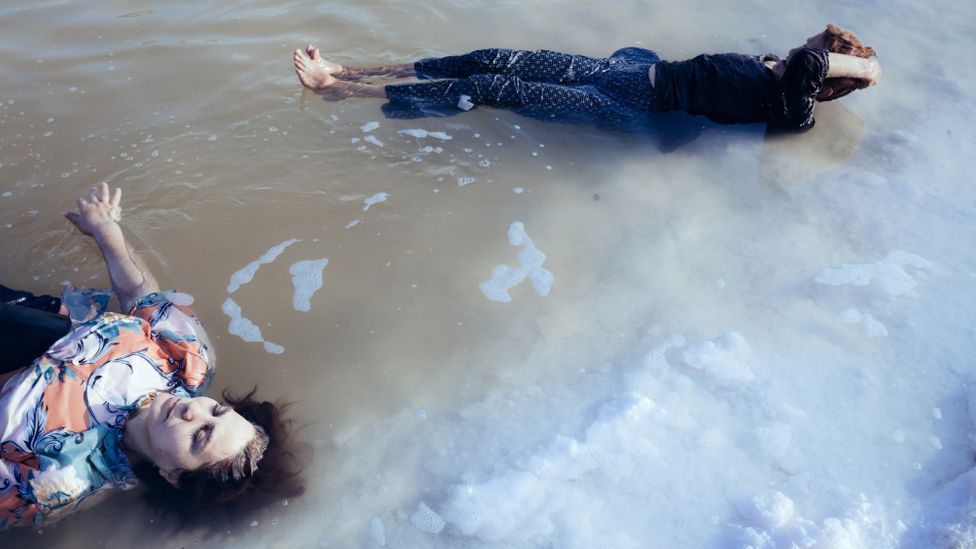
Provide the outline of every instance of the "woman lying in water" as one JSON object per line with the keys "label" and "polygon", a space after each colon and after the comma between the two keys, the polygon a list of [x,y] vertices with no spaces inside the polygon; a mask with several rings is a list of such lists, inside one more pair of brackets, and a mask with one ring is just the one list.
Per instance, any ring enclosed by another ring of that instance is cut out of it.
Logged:
{"label": "woman lying in water", "polygon": [[59,308],[70,317],[62,336],[28,366],[0,375],[0,529],[30,525],[38,528],[94,503],[115,489],[128,489],[141,482],[147,486],[146,502],[185,519],[212,519],[222,511],[230,513],[299,493],[298,465],[289,445],[290,423],[274,403],[255,400],[253,391],[239,399],[224,393],[224,404],[203,395],[213,375],[215,357],[206,334],[189,306],[193,299],[183,293],[161,292],[154,276],[125,240],[120,225],[120,189],[112,195],[104,182],[88,199],[78,198],[78,210],[64,214],[80,231],[94,239],[103,256],[123,314],[104,312],[110,293],[67,288],[61,300],[15,292],[1,286],[3,330],[8,335],[19,330],[25,342],[33,337],[30,332],[46,321],[11,323],[10,318],[31,318],[30,306],[48,310],[35,313],[49,316]]}
{"label": "woman lying in water", "polygon": [[[542,120],[575,123],[591,122],[607,128],[639,129],[649,113],[682,110],[722,123],[765,123],[774,128],[801,131],[812,128],[815,101],[830,101],[877,83],[881,73],[873,49],[864,45],[853,33],[829,24],[825,31],[809,38],[804,45],[791,51],[784,61],[774,55],[706,54],[684,61],[662,61],[654,51],[638,48],[623,48],[607,58],[592,58],[549,51],[525,51],[498,49],[479,50],[464,55],[423,59],[411,64],[366,68],[348,67],[328,62],[314,46],[294,52],[294,66],[302,85],[331,99],[370,97],[389,99],[383,110],[393,118],[454,114],[481,105],[508,109]],[[414,77],[438,81],[383,86],[351,81],[371,76]]]}

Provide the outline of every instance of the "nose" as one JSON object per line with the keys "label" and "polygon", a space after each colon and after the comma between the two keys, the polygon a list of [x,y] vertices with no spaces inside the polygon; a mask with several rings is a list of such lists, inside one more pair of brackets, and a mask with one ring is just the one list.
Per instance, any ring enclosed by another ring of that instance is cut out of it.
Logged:
{"label": "nose", "polygon": [[193,403],[191,402],[186,403],[181,411],[180,416],[183,419],[188,422],[193,421],[195,412],[193,408]]}

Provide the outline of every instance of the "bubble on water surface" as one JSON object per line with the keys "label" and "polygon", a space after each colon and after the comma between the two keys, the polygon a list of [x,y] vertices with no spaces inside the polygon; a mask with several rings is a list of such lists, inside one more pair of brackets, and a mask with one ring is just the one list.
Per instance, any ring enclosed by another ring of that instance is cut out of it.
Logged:
{"label": "bubble on water surface", "polygon": [[478,179],[474,177],[461,177],[457,179],[457,187],[463,187],[472,184],[478,181]]}

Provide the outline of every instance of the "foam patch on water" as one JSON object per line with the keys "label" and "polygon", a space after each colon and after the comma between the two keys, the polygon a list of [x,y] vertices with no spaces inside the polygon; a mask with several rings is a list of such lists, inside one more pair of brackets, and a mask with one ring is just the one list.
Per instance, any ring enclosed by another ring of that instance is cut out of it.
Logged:
{"label": "foam patch on water", "polygon": [[424,532],[435,534],[439,533],[445,526],[447,522],[432,510],[425,503],[420,502],[417,509],[410,518],[411,523],[418,529]]}
{"label": "foam patch on water", "polygon": [[465,111],[471,110],[476,105],[471,102],[471,97],[467,95],[460,95],[457,107]]}
{"label": "foam patch on water", "polygon": [[366,142],[370,143],[379,147],[384,147],[384,143],[376,137],[373,135],[367,135],[363,140]]}
{"label": "foam patch on water", "polygon": [[375,121],[371,121],[361,126],[360,128],[362,132],[367,133],[372,131],[380,127],[380,123]]}
{"label": "foam patch on water", "polygon": [[378,516],[371,519],[369,526],[369,532],[370,536],[377,545],[382,547],[386,545],[386,537],[384,524]]}
{"label": "foam patch on water", "polygon": [[824,270],[813,279],[818,283],[830,286],[850,285],[859,286],[866,286],[873,281],[877,281],[883,291],[890,295],[902,295],[913,289],[916,285],[916,279],[906,271],[904,267],[911,267],[921,270],[925,270],[933,267],[930,262],[919,256],[899,250],[891,251],[883,260],[869,264],[843,264],[837,268],[828,268]]}
{"label": "foam patch on water", "polygon": [[242,311],[239,305],[231,298],[227,298],[222,306],[222,310],[226,315],[230,317],[230,323],[228,329],[229,333],[237,336],[247,342],[260,342],[264,341],[260,328],[247,318],[242,316]]}
{"label": "foam patch on water", "polygon": [[283,346],[268,341],[264,341],[263,346],[266,351],[272,354],[282,354],[285,349]]}
{"label": "foam patch on water", "polygon": [[293,309],[301,311],[309,311],[311,307],[310,302],[311,297],[323,286],[323,270],[329,261],[326,257],[318,260],[305,260],[294,263],[289,269],[294,289],[293,300]]}
{"label": "foam patch on water", "polygon": [[363,211],[367,211],[373,205],[378,203],[385,202],[389,198],[389,194],[385,192],[380,192],[369,197],[364,200],[364,204]]}
{"label": "foam patch on water", "polygon": [[295,243],[300,242],[300,239],[291,239],[283,241],[279,244],[272,247],[257,260],[250,263],[240,270],[231,275],[230,282],[227,288],[228,293],[234,293],[243,285],[251,281],[261,265],[268,264],[272,262],[288,247]]}
{"label": "foam patch on water", "polygon": [[884,325],[868,313],[863,313],[854,308],[849,308],[838,314],[838,320],[848,324],[857,324],[861,326],[865,334],[871,337],[879,338],[888,336],[888,330]]}
{"label": "foam patch on water", "polygon": [[453,137],[445,132],[435,131],[432,132],[424,129],[406,129],[404,130],[400,130],[398,133],[409,136],[419,138],[425,138],[429,137],[439,139],[444,141],[453,139]]}
{"label": "foam patch on water", "polygon": [[537,249],[527,234],[522,223],[516,221],[511,224],[508,233],[509,243],[513,246],[522,246],[523,248],[518,254],[519,266],[513,269],[507,265],[502,264],[495,267],[489,280],[481,283],[479,287],[484,296],[490,300],[502,302],[511,302],[511,297],[508,291],[528,278],[534,290],[541,296],[548,296],[554,279],[554,275],[541,266],[546,258],[546,254]]}
{"label": "foam patch on water", "polygon": [[273,354],[280,354],[284,352],[284,347],[280,345],[270,342],[264,340],[260,328],[249,319],[243,316],[240,306],[231,298],[227,298],[222,306],[222,310],[230,319],[228,330],[230,334],[235,335],[247,342],[261,342],[266,351]]}

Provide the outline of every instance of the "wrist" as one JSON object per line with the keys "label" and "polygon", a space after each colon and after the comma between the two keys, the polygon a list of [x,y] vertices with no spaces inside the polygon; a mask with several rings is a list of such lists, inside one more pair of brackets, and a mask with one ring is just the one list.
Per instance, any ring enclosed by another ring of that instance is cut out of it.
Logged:
{"label": "wrist", "polygon": [[109,221],[101,225],[100,225],[92,231],[92,236],[100,246],[108,246],[125,240],[120,226],[114,221]]}

